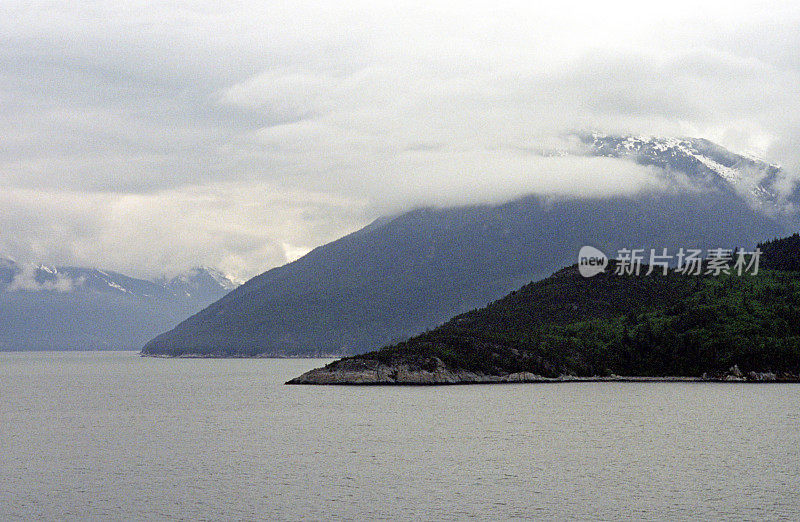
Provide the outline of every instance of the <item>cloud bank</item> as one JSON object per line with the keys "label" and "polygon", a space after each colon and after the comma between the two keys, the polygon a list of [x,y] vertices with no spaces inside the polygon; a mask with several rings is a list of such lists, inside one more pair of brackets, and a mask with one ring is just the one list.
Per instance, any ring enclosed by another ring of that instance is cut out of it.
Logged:
{"label": "cloud bank", "polygon": [[553,157],[551,152],[578,147],[566,134],[576,130],[705,137],[737,151],[753,152],[800,173],[800,58],[800,8],[794,2],[697,4],[681,1],[649,8],[639,2],[597,3],[565,2],[544,6],[523,2],[464,2],[457,10],[449,3],[346,2],[226,2],[100,2],[88,4],[8,1],[0,9],[0,182],[0,252],[23,261],[102,266],[140,276],[176,272],[193,265],[217,266],[241,278],[256,274],[363,225],[378,216],[416,206],[497,202],[527,193],[603,196],[664,188],[657,173],[629,163],[603,159]]}

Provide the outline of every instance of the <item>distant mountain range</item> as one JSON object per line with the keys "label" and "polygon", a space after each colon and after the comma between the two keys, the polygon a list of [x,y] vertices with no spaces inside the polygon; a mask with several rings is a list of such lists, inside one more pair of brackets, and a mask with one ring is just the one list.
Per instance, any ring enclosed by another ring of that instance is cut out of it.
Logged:
{"label": "distant mountain range", "polygon": [[551,199],[530,196],[503,205],[437,209],[419,209],[391,218],[381,219],[355,233],[318,248],[298,260],[255,277],[220,300],[145,345],[143,354],[230,356],[340,354],[362,353],[433,328],[455,315],[484,305],[527,283],[547,276],[558,268],[574,263],[581,245],[592,245],[612,254],[622,248],[754,248],[759,241],[780,236],[797,226],[796,196],[778,191],[781,168],[746,155],[736,154],[705,140],[631,137],[592,134],[581,136],[589,155],[616,157],[658,167],[669,189],[633,197]]}
{"label": "distant mountain range", "polygon": [[89,268],[18,264],[12,260],[0,258],[0,350],[38,350],[139,349],[143,343],[218,299],[238,285],[213,269],[197,268],[170,280],[148,281],[109,271]]}

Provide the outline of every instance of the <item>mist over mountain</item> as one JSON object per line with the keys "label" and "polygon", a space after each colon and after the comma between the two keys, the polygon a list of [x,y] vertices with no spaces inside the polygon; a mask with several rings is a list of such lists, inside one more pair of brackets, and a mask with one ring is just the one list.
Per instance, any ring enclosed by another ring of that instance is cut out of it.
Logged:
{"label": "mist over mountain", "polygon": [[257,276],[212,305],[149,342],[142,351],[147,354],[230,356],[336,354],[360,353],[437,326],[454,315],[487,304],[526,283],[547,276],[561,266],[573,263],[581,246],[590,244],[612,255],[622,248],[754,248],[758,242],[782,235],[795,219],[791,192],[779,191],[780,168],[748,156],[738,155],[704,140],[676,140],[593,135],[586,139],[587,155],[616,157],[653,166],[659,173],[660,188],[624,196],[584,198],[575,197],[529,196],[504,204],[435,209],[426,208],[379,220],[364,229],[316,249],[300,259]]}
{"label": "mist over mountain", "polygon": [[689,174],[694,181],[702,180],[720,190],[733,190],[755,209],[775,217],[792,226],[797,224],[796,204],[799,196],[797,183],[778,165],[748,154],[737,154],[706,139],[682,138],[664,138],[644,136],[613,136],[594,132],[581,135],[582,141],[590,147],[590,155],[632,159],[638,163]]}
{"label": "mist over mountain", "polygon": [[12,260],[0,258],[0,350],[44,350],[135,349],[156,333],[172,326],[216,300],[237,285],[215,270],[198,268],[169,280],[150,281],[130,277],[119,273],[90,268],[18,264]]}

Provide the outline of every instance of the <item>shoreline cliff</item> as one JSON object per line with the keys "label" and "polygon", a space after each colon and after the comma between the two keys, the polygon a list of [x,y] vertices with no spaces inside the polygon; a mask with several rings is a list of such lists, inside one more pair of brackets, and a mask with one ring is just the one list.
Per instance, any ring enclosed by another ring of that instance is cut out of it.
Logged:
{"label": "shoreline cliff", "polygon": [[455,385],[478,384],[529,383],[600,382],[775,382],[800,383],[800,376],[788,374],[779,375],[771,372],[749,372],[745,375],[736,365],[723,373],[713,375],[705,374],[699,377],[683,376],[585,376],[563,375],[556,377],[548,377],[524,371],[499,375],[493,375],[447,368],[441,360],[435,359],[433,368],[425,369],[406,364],[388,365],[375,360],[352,358],[338,361],[328,366],[311,370],[286,382],[287,385]]}

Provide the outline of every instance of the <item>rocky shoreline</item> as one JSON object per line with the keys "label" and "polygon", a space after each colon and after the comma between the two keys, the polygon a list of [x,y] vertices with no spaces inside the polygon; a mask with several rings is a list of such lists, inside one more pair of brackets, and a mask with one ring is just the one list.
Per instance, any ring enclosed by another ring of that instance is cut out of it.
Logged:
{"label": "rocky shoreline", "polygon": [[154,353],[147,353],[139,352],[139,356],[144,357],[170,359],[337,359],[344,356],[340,354],[303,354],[293,355],[266,353],[251,355],[244,355],[238,354],[228,355],[221,353],[210,353],[206,354],[200,353],[189,353],[177,355]]}
{"label": "rocky shoreline", "polygon": [[424,369],[404,364],[388,365],[376,360],[355,358],[341,360],[325,367],[314,369],[288,381],[284,384],[293,385],[442,385],[520,383],[595,382],[800,382],[800,376],[790,375],[779,375],[769,372],[743,374],[736,365],[722,374],[713,375],[705,374],[700,377],[667,376],[657,377],[622,376],[617,375],[584,377],[564,375],[555,378],[538,375],[528,372],[521,372],[502,375],[480,374],[468,371],[448,369],[439,360],[433,369]]}

